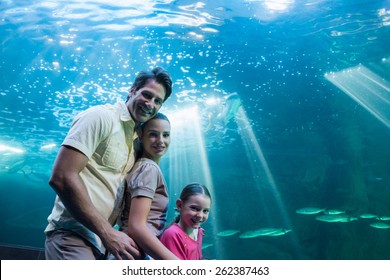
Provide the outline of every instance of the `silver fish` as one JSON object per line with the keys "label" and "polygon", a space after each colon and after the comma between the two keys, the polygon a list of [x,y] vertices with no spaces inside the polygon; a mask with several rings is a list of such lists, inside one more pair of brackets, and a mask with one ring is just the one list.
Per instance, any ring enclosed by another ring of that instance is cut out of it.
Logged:
{"label": "silver fish", "polygon": [[324,222],[332,223],[339,222],[349,222],[357,220],[357,218],[356,217],[352,217],[344,214],[340,214],[336,215],[324,215],[318,216],[317,215],[316,220]]}
{"label": "silver fish", "polygon": [[330,215],[334,215],[345,214],[345,211],[336,209],[328,209],[324,211],[324,213]]}
{"label": "silver fish", "polygon": [[377,218],[377,215],[372,214],[368,213],[364,213],[358,216],[363,219],[368,219]]}
{"label": "silver fish", "polygon": [[267,236],[280,236],[292,231],[291,229],[281,229],[277,231]]}
{"label": "silver fish", "polygon": [[231,236],[236,234],[240,231],[238,230],[226,230],[224,231],[219,232],[218,231],[217,236],[224,237]]}
{"label": "silver fish", "polygon": [[390,228],[390,225],[385,223],[379,222],[375,223],[370,224],[370,226],[375,228],[382,229],[386,229]]}
{"label": "silver fish", "polygon": [[209,247],[213,246],[213,244],[207,243],[206,243],[202,245],[202,249],[205,249]]}
{"label": "silver fish", "polygon": [[324,211],[325,210],[324,208],[310,207],[306,207],[304,208],[303,208],[296,210],[296,213],[301,214],[310,215],[317,214]]}
{"label": "silver fish", "polygon": [[260,236],[279,236],[291,231],[291,230],[284,229],[280,228],[262,228],[260,229],[247,231],[239,235],[239,238],[244,238],[242,239],[249,238],[254,238]]}
{"label": "silver fish", "polygon": [[23,160],[20,160],[16,162],[7,169],[7,171],[9,174],[13,174],[17,172],[23,168],[26,164],[26,160],[25,159],[21,159]]}
{"label": "silver fish", "polygon": [[376,218],[379,220],[386,221],[390,220],[390,217],[388,216],[380,216]]}

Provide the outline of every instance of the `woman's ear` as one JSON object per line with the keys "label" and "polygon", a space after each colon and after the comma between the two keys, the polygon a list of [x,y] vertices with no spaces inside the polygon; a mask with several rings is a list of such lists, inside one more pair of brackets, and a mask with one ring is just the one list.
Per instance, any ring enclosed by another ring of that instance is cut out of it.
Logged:
{"label": "woman's ear", "polygon": [[136,132],[138,136],[138,138],[141,138],[142,136],[142,129],[141,124],[140,124],[136,126],[135,129]]}

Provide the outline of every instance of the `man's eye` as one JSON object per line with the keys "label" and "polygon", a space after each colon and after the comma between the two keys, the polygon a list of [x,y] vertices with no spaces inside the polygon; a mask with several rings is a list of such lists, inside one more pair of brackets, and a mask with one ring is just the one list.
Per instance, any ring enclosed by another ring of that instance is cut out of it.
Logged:
{"label": "man's eye", "polygon": [[145,98],[150,99],[151,98],[151,94],[148,92],[142,92],[142,94]]}

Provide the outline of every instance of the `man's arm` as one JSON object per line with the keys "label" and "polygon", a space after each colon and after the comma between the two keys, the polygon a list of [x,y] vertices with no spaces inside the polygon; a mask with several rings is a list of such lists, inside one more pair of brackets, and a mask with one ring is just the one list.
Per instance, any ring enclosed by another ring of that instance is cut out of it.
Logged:
{"label": "man's arm", "polygon": [[85,186],[79,174],[83,168],[87,165],[88,159],[83,153],[73,148],[66,146],[62,146],[55,161],[52,173],[49,183],[56,192],[63,203],[76,219],[100,237],[106,249],[114,255],[118,259],[126,258],[133,259],[133,256],[139,256],[139,252],[133,240],[128,235],[113,228],[110,224],[97,210],[94,206],[88,194]]}

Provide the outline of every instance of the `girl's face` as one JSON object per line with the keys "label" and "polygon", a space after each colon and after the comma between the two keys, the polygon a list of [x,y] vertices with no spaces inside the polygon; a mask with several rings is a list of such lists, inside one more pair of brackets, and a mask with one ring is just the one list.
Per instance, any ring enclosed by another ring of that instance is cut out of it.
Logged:
{"label": "girl's face", "polygon": [[167,120],[161,119],[153,119],[148,122],[144,127],[141,137],[141,141],[143,145],[143,156],[152,160],[158,163],[161,158],[166,152],[170,144],[170,132],[171,128],[170,124]]}
{"label": "girl's face", "polygon": [[188,200],[183,203],[179,198],[176,203],[177,208],[180,213],[180,219],[179,223],[183,230],[187,232],[200,227],[202,223],[203,223],[208,219],[211,203],[211,201],[209,197],[202,194],[197,194],[199,195],[194,195],[190,196]]}

